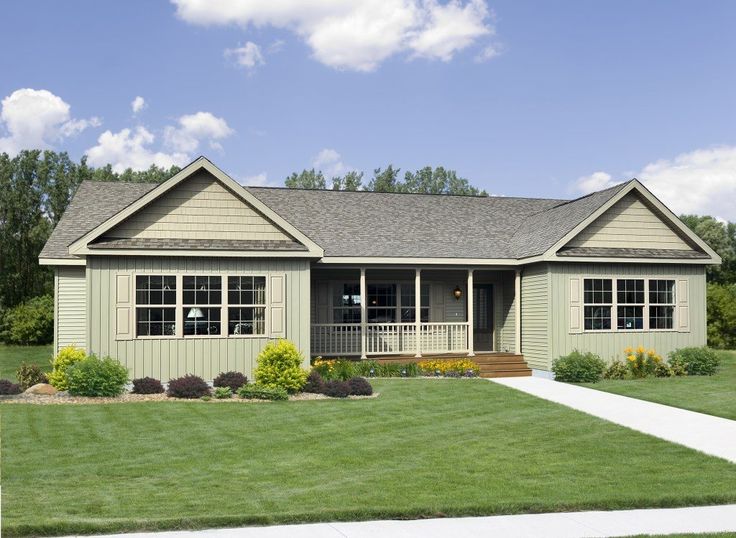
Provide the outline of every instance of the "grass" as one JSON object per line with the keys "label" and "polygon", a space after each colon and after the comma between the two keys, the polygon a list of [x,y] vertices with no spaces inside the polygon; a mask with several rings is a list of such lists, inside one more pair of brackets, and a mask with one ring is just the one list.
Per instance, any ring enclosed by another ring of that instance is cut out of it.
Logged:
{"label": "grass", "polygon": [[385,518],[404,518],[715,504],[736,501],[736,466],[720,460],[482,380],[376,380],[379,399],[339,401],[331,400],[253,404],[206,404],[199,402],[160,402],[82,406],[2,405],[3,536],[198,528],[234,525]]}
{"label": "grass", "polygon": [[5,379],[16,380],[15,375],[17,368],[24,362],[37,364],[41,366],[46,370],[50,370],[49,361],[53,353],[51,345],[43,346],[8,346],[0,343],[0,379]]}
{"label": "grass", "polygon": [[722,363],[719,371],[713,376],[696,376],[669,378],[650,378],[635,380],[604,380],[598,383],[584,385],[595,389],[700,412],[736,420],[736,351],[719,351]]}

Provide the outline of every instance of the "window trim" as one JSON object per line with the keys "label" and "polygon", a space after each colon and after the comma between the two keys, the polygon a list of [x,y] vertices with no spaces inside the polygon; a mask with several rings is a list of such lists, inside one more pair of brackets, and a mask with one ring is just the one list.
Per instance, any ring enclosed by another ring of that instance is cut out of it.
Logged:
{"label": "window trim", "polygon": [[[689,277],[675,276],[670,274],[662,275],[648,274],[636,275],[608,274],[604,275],[598,274],[580,274],[579,290],[581,301],[581,327],[580,334],[597,334],[620,333],[624,334],[649,333],[679,333],[678,324],[678,280],[690,280]],[[585,330],[584,313],[585,306],[591,303],[585,303],[584,297],[585,283],[586,279],[612,279],[611,325],[611,329]],[[643,312],[643,329],[617,329],[618,293],[617,281],[619,280],[644,280],[645,301]],[[674,282],[673,304],[663,306],[674,306],[673,315],[673,325],[671,329],[650,329],[649,310],[650,306],[649,297],[649,280],[670,280]]]}
{"label": "window trim", "polygon": [[[218,271],[206,270],[186,271],[153,270],[149,271],[132,271],[132,291],[133,335],[132,340],[174,340],[239,339],[271,339],[271,329],[270,272],[234,271]],[[264,334],[238,335],[228,335],[227,331],[228,307],[229,309],[227,290],[223,289],[221,299],[221,335],[183,335],[183,310],[185,306],[183,302],[183,276],[220,276],[226,287],[228,276],[243,276],[264,277],[266,282],[265,293],[265,330]],[[137,307],[143,308],[150,305],[139,305],[137,299],[136,276],[157,276],[159,275],[166,276],[174,276],[176,280],[176,302],[173,306],[175,310],[175,330],[173,335],[138,335],[136,321]]]}

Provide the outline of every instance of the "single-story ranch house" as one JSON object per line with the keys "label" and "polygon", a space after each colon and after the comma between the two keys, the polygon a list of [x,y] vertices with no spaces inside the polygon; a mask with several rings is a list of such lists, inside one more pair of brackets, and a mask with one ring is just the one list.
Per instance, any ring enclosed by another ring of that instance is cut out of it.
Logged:
{"label": "single-story ranch house", "polygon": [[191,372],[208,379],[225,370],[239,370],[251,376],[258,353],[269,340],[287,337],[306,355],[390,359],[440,355],[471,357],[487,366],[486,375],[548,375],[554,359],[575,349],[595,352],[605,359],[620,357],[625,347],[642,345],[664,354],[676,348],[706,344],[705,266],[720,263],[720,257],[636,179],[574,200],[325,191],[241,186],[202,156],[162,184],[83,182],[41,253],[39,261],[55,270],[55,350],[70,344],[121,360],[135,377],[150,376],[165,380]]}

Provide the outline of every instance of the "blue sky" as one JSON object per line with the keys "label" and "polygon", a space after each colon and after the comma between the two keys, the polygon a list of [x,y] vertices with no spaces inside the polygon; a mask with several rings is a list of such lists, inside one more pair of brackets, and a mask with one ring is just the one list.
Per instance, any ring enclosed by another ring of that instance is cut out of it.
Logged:
{"label": "blue sky", "polygon": [[[23,147],[36,146],[68,151],[76,158],[87,152],[93,162],[110,161],[118,167],[181,162],[203,153],[239,181],[280,185],[287,174],[317,164],[327,171],[366,170],[392,163],[404,170],[443,164],[492,193],[510,196],[569,197],[637,175],[676,210],[709,213],[736,221],[736,2],[579,1],[547,2],[460,0],[366,0],[362,2],[259,0],[225,2],[214,6],[202,0],[101,2],[77,0],[73,2],[8,1],[3,4],[3,31],[0,35],[0,149],[12,153]],[[135,114],[130,103],[139,95],[145,105]]]}

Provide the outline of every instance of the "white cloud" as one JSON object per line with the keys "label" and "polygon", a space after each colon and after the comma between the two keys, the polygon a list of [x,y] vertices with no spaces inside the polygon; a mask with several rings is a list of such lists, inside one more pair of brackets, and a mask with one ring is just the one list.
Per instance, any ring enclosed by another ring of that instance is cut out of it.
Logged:
{"label": "white cloud", "polygon": [[147,106],[144,98],[140,96],[136,96],[131,103],[131,107],[134,115],[137,114]]}
{"label": "white cloud", "polygon": [[619,181],[614,181],[611,175],[602,171],[598,171],[588,176],[584,176],[578,179],[576,183],[576,190],[577,190],[584,194],[597,191],[602,190],[615,185]]}
{"label": "white cloud", "polygon": [[329,148],[325,148],[318,153],[313,160],[313,167],[318,170],[322,171],[327,179],[337,176],[340,176],[353,169],[343,163],[341,155],[336,150]]}
{"label": "white cloud", "polygon": [[178,125],[166,127],[164,131],[164,139],[166,146],[176,151],[189,153],[197,150],[201,141],[207,140],[212,148],[214,143],[215,149],[222,149],[218,141],[228,137],[234,132],[223,118],[219,118],[208,112],[198,112],[194,114],[181,116],[178,121]]}
{"label": "white cloud", "polygon": [[269,54],[274,54],[279,52],[283,49],[285,45],[285,41],[280,39],[277,39],[272,42],[266,49]]}
{"label": "white cloud", "polygon": [[482,63],[488,61],[497,57],[503,52],[503,48],[497,44],[490,44],[483,48],[475,57],[475,61],[478,63]]}
{"label": "white cloud", "polygon": [[428,0],[425,5],[426,13],[426,26],[410,40],[409,44],[415,55],[445,61],[450,61],[455,53],[471,45],[477,38],[494,32],[485,22],[489,17],[489,11],[483,0],[470,0],[463,5],[459,0],[452,0],[446,4],[440,4],[434,0]]}
{"label": "white cloud", "polygon": [[410,56],[449,61],[457,52],[474,44],[481,36],[492,35],[494,31],[492,15],[483,0],[454,0],[441,4],[436,0],[314,0],[307,2],[300,0],[233,0],[214,4],[207,0],[171,0],[177,7],[177,16],[191,24],[210,25],[271,26],[293,32],[308,44],[315,59],[330,67],[360,71],[373,71],[386,59],[401,52]]}
{"label": "white cloud", "polygon": [[0,114],[0,125],[4,126],[9,136],[0,138],[0,151],[13,155],[24,149],[47,149],[66,138],[74,136],[90,127],[97,127],[102,123],[95,117],[88,119],[72,119],[70,112],[70,105],[49,91],[25,88],[17,90],[2,100],[2,110]]}
{"label": "white cloud", "polygon": [[[707,149],[699,149],[678,155],[671,159],[661,159],[646,165],[636,176],[658,197],[677,214],[689,213],[715,215],[736,222],[736,146],[720,146]],[[610,175],[603,172],[597,172],[591,176],[579,179],[576,185],[581,192],[587,192],[608,186],[618,182],[612,180]],[[592,179],[595,175],[598,180]]]}
{"label": "white cloud", "polygon": [[226,49],[224,53],[226,57],[233,57],[238,65],[247,69],[247,70],[251,70],[260,65],[266,64],[265,63],[261,49],[256,43],[248,41],[242,46],[232,49]]}
{"label": "white cloud", "polygon": [[155,140],[155,136],[144,127],[140,126],[133,130],[126,128],[116,133],[108,130],[100,135],[97,145],[87,150],[88,161],[91,166],[98,167],[110,164],[115,172],[121,172],[128,168],[135,170],[143,170],[148,168],[153,164],[161,167],[168,168],[173,165],[183,166],[189,162],[191,158],[184,152],[167,153],[154,151],[151,147]]}
{"label": "white cloud", "polygon": [[264,171],[257,174],[246,176],[238,180],[242,185],[249,186],[267,186],[265,187],[283,186],[283,183],[269,181],[267,173]]}
{"label": "white cloud", "polygon": [[167,151],[154,149],[156,136],[142,125],[134,129],[125,128],[116,133],[107,130],[98,138],[97,145],[87,150],[88,162],[93,166],[103,166],[109,163],[117,173],[129,168],[140,170],[148,169],[152,164],[166,168],[174,165],[183,166],[192,160],[193,154],[199,147],[202,142],[207,142],[212,149],[222,150],[219,141],[231,135],[234,131],[229,127],[224,119],[215,116],[208,112],[198,112],[194,114],[181,116],[175,126],[168,126],[164,129],[163,146]]}

